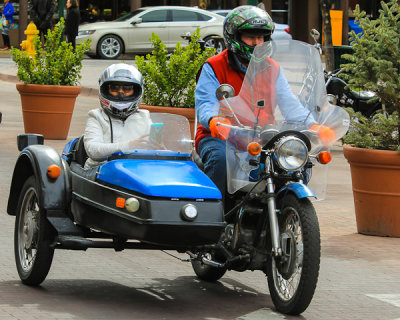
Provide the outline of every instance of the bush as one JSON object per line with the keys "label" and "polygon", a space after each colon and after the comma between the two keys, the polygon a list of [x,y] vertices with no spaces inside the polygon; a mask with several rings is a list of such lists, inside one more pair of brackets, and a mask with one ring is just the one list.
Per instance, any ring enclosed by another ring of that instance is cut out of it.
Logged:
{"label": "bush", "polygon": [[352,55],[347,54],[342,56],[350,62],[342,65],[348,74],[343,76],[349,81],[349,85],[373,91],[387,108],[396,112],[389,116],[379,115],[371,121],[364,120],[360,115],[353,117],[352,125],[348,135],[344,139],[345,143],[357,144],[364,141],[361,147],[365,148],[378,149],[398,150],[400,145],[399,135],[400,123],[398,114],[400,110],[400,61],[399,57],[400,47],[400,6],[396,0],[391,0],[387,3],[381,2],[382,8],[379,12],[379,16],[376,20],[372,20],[357,6],[354,12],[356,20],[364,34],[359,38],[354,31],[350,32],[350,37],[354,51]]}
{"label": "bush", "polygon": [[215,53],[215,49],[208,48],[203,52],[198,41],[200,38],[200,32],[198,28],[192,35],[192,40],[188,46],[184,47],[178,42],[172,54],[168,57],[168,52],[165,45],[154,32],[149,40],[152,42],[154,49],[151,54],[147,54],[146,57],[140,56],[136,56],[136,64],[144,79],[144,90],[143,101],[146,105],[194,108],[194,94],[196,83],[196,75],[205,61]]}
{"label": "bush", "polygon": [[62,17],[52,30],[48,31],[43,45],[38,34],[34,38],[34,47],[36,52],[33,58],[28,55],[27,52],[12,47],[11,52],[13,59],[16,63],[18,68],[17,74],[18,78],[26,84],[61,85],[73,86],[78,84],[81,77],[80,73],[82,68],[82,62],[85,52],[87,52],[90,46],[90,40],[87,40],[83,43],[77,45],[74,51],[72,44],[62,41],[64,26],[64,20]]}

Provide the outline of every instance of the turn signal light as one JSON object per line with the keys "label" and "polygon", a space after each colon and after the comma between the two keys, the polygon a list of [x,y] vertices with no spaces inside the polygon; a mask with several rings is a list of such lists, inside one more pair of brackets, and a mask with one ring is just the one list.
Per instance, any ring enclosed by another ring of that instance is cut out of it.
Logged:
{"label": "turn signal light", "polygon": [[319,153],[318,157],[318,161],[322,164],[327,164],[332,160],[332,156],[330,152],[326,151],[323,151]]}
{"label": "turn signal light", "polygon": [[257,156],[261,151],[261,145],[259,143],[255,142],[252,142],[248,144],[247,149],[248,153],[252,156]]}
{"label": "turn signal light", "polygon": [[116,199],[116,207],[120,208],[124,208],[125,206],[125,204],[126,200],[124,198],[118,197]]}
{"label": "turn signal light", "polygon": [[47,176],[52,179],[54,179],[58,178],[61,174],[61,169],[58,165],[52,164],[54,165],[50,165],[47,169]]}

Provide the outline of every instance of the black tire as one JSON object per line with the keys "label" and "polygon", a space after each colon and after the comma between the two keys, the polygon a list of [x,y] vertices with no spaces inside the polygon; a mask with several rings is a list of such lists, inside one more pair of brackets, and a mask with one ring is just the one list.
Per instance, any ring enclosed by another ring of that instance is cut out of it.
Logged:
{"label": "black tire", "polygon": [[222,52],[225,48],[225,44],[223,39],[215,38],[214,38],[210,36],[204,39],[204,48],[215,48],[216,50],[215,54],[218,54]]}
{"label": "black tire", "polygon": [[[219,268],[206,265],[200,261],[196,260],[191,260],[192,266],[194,271],[199,279],[204,281],[211,282],[215,282],[217,281],[226,273],[227,269],[225,268]],[[215,259],[213,254],[207,254],[209,259],[215,260],[219,262],[220,259]]]}
{"label": "black tire", "polygon": [[123,45],[122,41],[118,36],[112,35],[104,35],[99,41],[97,45],[97,53],[100,58],[105,59],[117,59],[119,55],[123,53]]}
{"label": "black tire", "polygon": [[14,251],[16,264],[19,276],[22,282],[27,285],[36,286],[43,282],[47,275],[51,266],[55,248],[51,246],[55,236],[55,231],[48,221],[43,210],[39,205],[39,195],[34,177],[30,176],[25,182],[19,197],[18,206],[15,223],[14,240]]}
{"label": "black tire", "polygon": [[293,315],[297,315],[303,312],[307,308],[311,301],[314,294],[318,279],[320,260],[320,236],[318,220],[314,208],[309,199],[305,198],[301,199],[296,198],[293,194],[288,194],[282,201],[282,213],[279,217],[279,226],[281,235],[287,235],[292,245],[290,249],[290,256],[296,259],[289,259],[284,263],[279,263],[283,260],[273,258],[269,259],[267,267],[268,284],[271,297],[277,310],[283,313]]}

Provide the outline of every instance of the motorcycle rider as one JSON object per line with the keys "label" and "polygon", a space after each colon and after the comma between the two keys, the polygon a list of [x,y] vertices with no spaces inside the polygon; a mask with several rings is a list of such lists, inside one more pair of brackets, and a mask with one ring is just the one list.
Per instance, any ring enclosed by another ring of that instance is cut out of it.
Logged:
{"label": "motorcycle rider", "polygon": [[[274,24],[267,12],[254,6],[244,5],[232,10],[225,19],[223,27],[224,38],[228,48],[222,52],[208,59],[203,66],[196,86],[195,97],[196,112],[200,123],[195,136],[195,147],[204,165],[204,171],[218,187],[224,197],[226,190],[226,173],[225,136],[221,134],[221,129],[215,123],[230,121],[217,116],[215,106],[218,102],[215,92],[220,84],[230,84],[234,88],[236,96],[239,93],[255,46],[268,41],[271,49],[273,45],[269,42],[274,31]],[[299,120],[304,121],[305,125],[318,132],[320,136],[332,138],[333,131],[327,127],[317,125],[309,111],[303,107],[293,94],[285,77],[277,62],[267,57],[270,66],[271,86],[265,90],[275,91],[276,101],[282,113],[287,120]],[[264,118],[274,116],[265,111]],[[263,110],[271,110],[273,106],[268,106]]]}
{"label": "motorcycle rider", "polygon": [[132,148],[134,144],[142,140],[149,134],[151,123],[150,115],[148,110],[139,109],[139,107],[143,93],[143,81],[142,74],[138,71],[136,67],[122,63],[110,65],[104,70],[99,79],[99,92],[100,108],[89,111],[84,136],[84,145],[88,158],[85,164],[85,168],[89,168],[97,165],[106,160],[107,156],[120,151],[126,151]]}

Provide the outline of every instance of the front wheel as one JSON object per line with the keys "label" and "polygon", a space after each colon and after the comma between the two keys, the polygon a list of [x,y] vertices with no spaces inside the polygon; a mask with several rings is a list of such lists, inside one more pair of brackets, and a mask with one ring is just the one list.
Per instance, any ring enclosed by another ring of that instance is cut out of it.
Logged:
{"label": "front wheel", "polygon": [[123,51],[123,46],[122,42],[120,38],[114,35],[107,35],[100,39],[98,43],[97,48],[97,54],[103,59],[116,59]]}
{"label": "front wheel", "polygon": [[281,213],[279,216],[279,227],[281,235],[281,245],[283,253],[282,257],[270,257],[267,267],[268,284],[271,297],[277,310],[286,314],[297,315],[305,311],[312,299],[318,279],[320,260],[320,236],[318,220],[314,209],[309,199],[298,199],[294,195],[290,194],[281,201]]}
{"label": "front wheel", "polygon": [[19,198],[18,207],[15,224],[14,239],[14,248],[16,265],[20,279],[25,284],[35,286],[44,281],[49,271],[53,259],[54,249],[51,244],[55,236],[55,231],[46,218],[43,210],[39,204],[39,196],[34,178],[32,175],[24,184]]}

